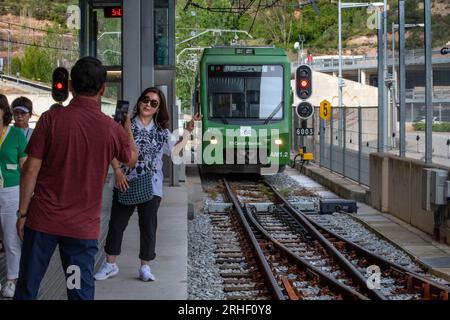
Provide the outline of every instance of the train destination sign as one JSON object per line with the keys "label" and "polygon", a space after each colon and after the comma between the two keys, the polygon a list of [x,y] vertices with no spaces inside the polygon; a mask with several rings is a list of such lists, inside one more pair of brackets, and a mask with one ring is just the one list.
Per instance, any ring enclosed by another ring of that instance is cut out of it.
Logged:
{"label": "train destination sign", "polygon": [[264,68],[265,66],[258,65],[260,66],[248,65],[225,65],[223,68],[223,72],[247,72],[251,73],[256,72],[262,72],[267,71],[267,70],[267,66],[264,71]]}

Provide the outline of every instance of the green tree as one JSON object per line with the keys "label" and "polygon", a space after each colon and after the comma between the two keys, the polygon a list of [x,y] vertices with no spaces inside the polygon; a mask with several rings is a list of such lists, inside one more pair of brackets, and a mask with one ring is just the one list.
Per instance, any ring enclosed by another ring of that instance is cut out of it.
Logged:
{"label": "green tree", "polygon": [[24,56],[21,60],[21,70],[20,72],[22,76],[30,79],[44,82],[48,83],[51,82],[52,72],[53,67],[51,60],[45,51],[41,50],[33,46],[29,46],[25,51]]}
{"label": "green tree", "polygon": [[22,64],[20,58],[16,57],[13,57],[11,61],[11,74],[14,75],[18,72],[22,72],[21,71]]}

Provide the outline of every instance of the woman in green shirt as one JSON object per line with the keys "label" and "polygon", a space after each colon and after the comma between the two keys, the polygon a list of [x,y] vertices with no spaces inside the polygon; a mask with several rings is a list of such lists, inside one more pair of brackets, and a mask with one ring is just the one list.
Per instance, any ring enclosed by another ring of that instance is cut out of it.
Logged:
{"label": "woman in green shirt", "polygon": [[0,94],[0,216],[1,226],[3,233],[3,241],[5,249],[7,269],[7,280],[2,292],[3,297],[10,298],[14,297],[16,279],[18,278],[19,266],[21,250],[21,244],[16,231],[16,225],[17,219],[16,214],[19,204],[19,196],[20,170],[26,159],[25,149],[27,144],[26,137],[20,128],[8,126],[11,122],[12,116],[8,101],[4,95]]}

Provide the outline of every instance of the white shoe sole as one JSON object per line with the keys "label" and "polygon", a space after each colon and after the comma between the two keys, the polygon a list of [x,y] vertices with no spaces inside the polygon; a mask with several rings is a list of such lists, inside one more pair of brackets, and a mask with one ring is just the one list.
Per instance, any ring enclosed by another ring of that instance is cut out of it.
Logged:
{"label": "white shoe sole", "polygon": [[152,278],[145,279],[141,276],[139,276],[139,278],[141,281],[148,282],[155,281],[156,279],[154,277]]}
{"label": "white shoe sole", "polygon": [[2,294],[2,298],[7,299],[11,299],[14,297],[14,293],[13,295],[8,295]]}
{"label": "white shoe sole", "polygon": [[117,271],[114,271],[108,274],[103,277],[100,277],[96,275],[94,277],[95,280],[100,281],[107,280],[108,278],[116,276],[119,272],[119,270],[115,270]]}

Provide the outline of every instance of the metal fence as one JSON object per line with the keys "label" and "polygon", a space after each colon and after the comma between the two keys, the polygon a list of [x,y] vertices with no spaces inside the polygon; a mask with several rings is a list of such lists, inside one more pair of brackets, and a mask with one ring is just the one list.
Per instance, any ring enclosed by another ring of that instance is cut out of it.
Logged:
{"label": "metal fence", "polygon": [[[358,68],[377,67],[377,56],[343,56],[343,68]],[[316,56],[310,64],[316,71],[337,71],[339,64],[339,56],[329,57]],[[407,64],[420,64],[424,62],[424,55],[425,53],[423,49],[415,49],[411,50],[407,50],[405,56],[405,60]],[[434,62],[449,61],[450,57],[441,54],[440,50],[433,50],[432,53]],[[392,60],[392,53],[388,52],[388,63],[391,64]],[[397,67],[398,65],[398,55],[395,56]]]}
{"label": "metal fence", "polygon": [[[305,137],[304,140],[307,152],[314,152],[315,157],[314,161],[320,165],[364,185],[369,185],[369,154],[377,151],[378,113],[378,107],[342,107],[344,108],[333,107],[332,118],[327,121],[320,119],[319,114],[319,108],[316,106],[314,116],[308,122],[308,128],[314,128],[314,135]],[[301,144],[302,137],[296,136],[295,130],[293,130],[294,134],[293,140],[295,151]],[[300,121],[295,116],[295,127],[300,128]]]}

